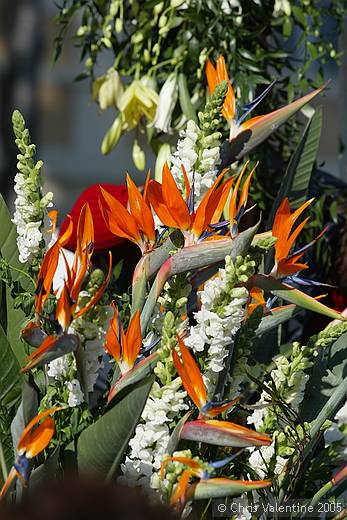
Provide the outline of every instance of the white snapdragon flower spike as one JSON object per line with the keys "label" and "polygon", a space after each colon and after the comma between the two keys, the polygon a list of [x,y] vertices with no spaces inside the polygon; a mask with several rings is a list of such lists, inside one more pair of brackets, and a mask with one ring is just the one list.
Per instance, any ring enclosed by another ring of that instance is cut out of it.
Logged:
{"label": "white snapdragon flower spike", "polygon": [[38,193],[40,189],[36,181],[18,172],[15,176],[15,183],[14,190],[17,195],[15,202],[15,210],[12,222],[16,225],[17,231],[17,244],[19,252],[19,259],[21,263],[25,263],[38,253],[40,249],[40,244],[43,238],[41,231],[43,223],[40,217],[42,211],[52,206],[53,193],[49,192],[37,202],[38,206],[34,205],[29,198],[33,192]]}
{"label": "white snapdragon flower spike", "polygon": [[154,383],[141,417],[142,421],[136,428],[134,437],[129,442],[131,450],[121,467],[123,475],[119,480],[133,486],[141,486],[146,489],[155,489],[159,488],[160,482],[160,478],[157,473],[160,469],[163,456],[166,452],[171,433],[169,426],[172,421],[188,408],[184,401],[187,395],[185,391],[179,390],[181,383],[180,378],[177,378],[169,384],[161,387],[157,382]]}
{"label": "white snapdragon flower spike", "polygon": [[[197,324],[191,327],[189,335],[185,340],[185,344],[194,351],[199,352],[207,350],[208,354],[207,363],[207,370],[203,375],[205,384],[209,395],[211,398],[220,373],[224,368],[224,361],[229,353],[229,347],[238,331],[245,316],[245,308],[248,294],[246,290],[242,291],[245,294],[240,298],[231,298],[228,304],[225,305],[221,316],[212,310],[223,290],[226,285],[227,279],[227,273],[226,269],[220,269],[218,275],[214,278],[207,281],[205,285],[204,290],[200,292],[201,302],[201,309],[194,314]],[[233,381],[233,390],[231,398],[238,394],[238,382]]]}
{"label": "white snapdragon flower spike", "polygon": [[195,167],[198,159],[198,154],[196,150],[196,145],[199,135],[200,130],[194,121],[190,120],[187,124],[187,128],[181,133],[181,137],[177,144],[177,149],[171,158],[171,172],[178,186],[182,188],[183,184],[182,163],[186,171],[188,179],[191,185],[194,179],[194,186],[195,204],[198,204],[207,191],[212,185],[217,175],[220,158],[219,147],[207,148],[203,151],[199,169],[197,172]]}

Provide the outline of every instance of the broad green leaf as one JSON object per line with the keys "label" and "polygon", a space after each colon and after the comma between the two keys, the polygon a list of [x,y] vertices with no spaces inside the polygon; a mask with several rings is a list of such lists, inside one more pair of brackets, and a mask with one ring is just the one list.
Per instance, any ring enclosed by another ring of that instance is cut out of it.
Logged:
{"label": "broad green leaf", "polygon": [[295,305],[292,304],[272,309],[270,314],[263,317],[256,331],[257,336],[265,333],[269,331],[292,318],[296,314],[300,311]]}
{"label": "broad green leaf", "polygon": [[275,214],[284,197],[288,197],[292,208],[297,208],[305,201],[313,167],[317,155],[321,133],[322,121],[322,110],[319,108],[314,111],[308,122],[298,145],[290,161],[283,179],[277,196],[272,207],[267,224],[269,230],[272,226]]}
{"label": "broad green leaf", "polygon": [[197,500],[215,498],[221,498],[239,495],[246,492],[271,486],[271,481],[269,480],[250,481],[242,480],[230,480],[226,478],[214,478],[212,479],[200,480],[200,482],[190,487],[188,491],[188,498],[190,499]]}
{"label": "broad green leaf", "polygon": [[270,276],[258,274],[253,276],[249,280],[249,285],[258,287],[268,292],[300,307],[334,319],[345,321],[345,318],[338,312],[330,308],[308,295]]}
{"label": "broad green leaf", "polygon": [[139,421],[144,406],[153,383],[153,378],[149,378],[138,385],[93,424],[84,430],[78,439],[77,450],[78,469],[80,474],[90,474],[101,479],[112,478],[116,471],[123,457],[125,451]]}
{"label": "broad green leaf", "polygon": [[60,452],[60,446],[57,446],[52,453],[43,463],[33,470],[30,476],[29,483],[29,487],[30,491],[32,491],[39,488],[45,481],[50,480],[55,477],[58,469],[59,458]]}
{"label": "broad green leaf", "polygon": [[1,406],[4,406],[4,402],[10,393],[16,390],[19,396],[21,392],[21,385],[20,366],[10,346],[4,330],[0,326],[0,378],[1,382],[0,389],[0,400]]}
{"label": "broad green leaf", "polygon": [[337,386],[341,385],[347,376],[347,332],[336,341],[333,344],[330,348],[326,348],[316,360],[310,371],[310,376],[305,389],[305,397],[302,403],[301,410],[301,415],[307,421],[313,420],[318,414],[333,393]]}
{"label": "broad green leaf", "polygon": [[[25,271],[26,265],[19,262],[19,256],[16,241],[17,234],[15,225],[11,222],[11,218],[5,202],[0,194],[0,252],[2,257],[12,266],[18,269]],[[2,306],[6,301],[7,316],[7,324],[6,333],[9,343],[19,362],[23,362],[26,354],[24,349],[24,345],[20,338],[20,332],[25,320],[25,316],[22,310],[14,308],[14,303],[8,287],[6,287],[6,291],[2,292]],[[30,283],[28,278],[12,269],[11,274],[14,281],[19,281],[24,289],[28,289]],[[6,292],[6,300],[3,293]]]}

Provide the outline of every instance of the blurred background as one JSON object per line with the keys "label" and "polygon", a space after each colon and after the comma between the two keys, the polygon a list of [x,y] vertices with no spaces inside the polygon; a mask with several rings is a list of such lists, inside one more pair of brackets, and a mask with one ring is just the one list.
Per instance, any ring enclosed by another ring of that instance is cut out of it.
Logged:
{"label": "blurred background", "polygon": [[[58,30],[54,20],[57,10],[52,0],[0,0],[0,190],[11,205],[14,199],[13,180],[16,170],[16,153],[11,120],[13,109],[18,108],[24,116],[34,142],[38,149],[37,157],[44,160],[45,191],[54,191],[54,206],[59,208],[61,215],[69,211],[78,194],[90,184],[101,182],[123,183],[125,170],[129,171],[140,183],[144,175],[136,171],[131,158],[132,135],[125,135],[114,152],[105,157],[101,155],[100,144],[103,136],[113,121],[113,115],[109,112],[100,115],[98,107],[92,100],[88,81],[73,82],[79,71],[79,52],[67,37],[60,59],[56,64],[52,64],[53,42]],[[151,167],[154,163],[154,156],[146,149],[146,155]],[[111,64],[100,61],[99,65],[102,72]]]}
{"label": "blurred background", "polygon": [[[81,68],[79,64],[80,51],[72,46],[71,39],[67,38],[62,55],[56,64],[52,64],[53,41],[58,31],[54,21],[56,10],[53,0],[1,0],[0,11],[0,174],[1,191],[11,205],[13,198],[13,178],[16,172],[16,150],[14,146],[11,119],[13,109],[17,108],[23,113],[31,132],[33,142],[38,145],[38,157],[43,160],[46,190],[54,191],[56,207],[60,208],[61,216],[68,211],[79,193],[90,184],[100,182],[122,183],[127,169],[140,183],[144,175],[137,171],[131,159],[132,134],[123,135],[120,145],[107,157],[100,154],[100,141],[114,119],[110,112],[103,113],[102,117],[96,104],[91,101],[89,81],[73,82]],[[347,140],[347,107],[346,102],[347,82],[347,57],[343,56],[342,68],[327,62],[327,76],[331,78],[331,87],[322,99],[324,119],[318,164],[322,169],[347,182],[347,154],[345,147]],[[347,48],[347,27],[338,42],[339,50]],[[107,53],[99,65],[102,73],[109,65]],[[148,165],[153,166],[154,156],[147,150]]]}

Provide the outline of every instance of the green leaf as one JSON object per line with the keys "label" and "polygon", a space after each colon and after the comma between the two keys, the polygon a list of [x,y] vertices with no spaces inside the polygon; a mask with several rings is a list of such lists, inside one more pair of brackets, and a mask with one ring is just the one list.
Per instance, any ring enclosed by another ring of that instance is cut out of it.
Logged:
{"label": "green leaf", "polygon": [[272,310],[270,314],[263,317],[256,331],[257,336],[269,331],[281,324],[292,318],[296,314],[299,312],[299,311],[295,305],[292,304],[281,307]]}
{"label": "green leaf", "polygon": [[[11,221],[10,213],[2,196],[0,194],[0,254],[11,266],[25,271],[26,265],[19,262],[19,256],[16,241],[17,234],[15,225]],[[23,325],[25,319],[25,315],[22,310],[15,308],[15,304],[10,293],[10,289],[7,285],[6,290],[2,292],[1,305],[6,305],[7,315],[6,325],[7,323],[6,333],[9,343],[19,362],[22,363],[26,355],[20,336],[20,331]],[[12,269],[11,274],[13,281],[20,281],[22,287],[26,290],[29,286],[28,278]]]}
{"label": "green leaf", "polygon": [[347,375],[347,333],[344,333],[338,340],[334,342],[332,346],[323,351],[324,355],[316,359],[314,366],[310,369],[310,377],[307,383],[305,391],[305,398],[303,401],[301,409],[301,416],[305,418],[305,422],[313,420],[324,406],[337,387],[342,384]]}
{"label": "green leaf", "polygon": [[179,102],[183,113],[188,120],[192,120],[196,123],[198,123],[197,116],[191,101],[188,88],[186,76],[182,73],[180,73],[178,78],[178,82]]}
{"label": "green leaf", "polygon": [[0,377],[1,381],[0,390],[0,402],[2,407],[6,399],[13,390],[17,390],[20,395],[21,384],[20,367],[17,359],[12,351],[5,333],[2,327],[0,327]]}
{"label": "green leaf", "polygon": [[60,446],[57,446],[54,450],[52,454],[40,465],[35,469],[31,473],[29,481],[29,487],[30,491],[38,489],[45,481],[50,480],[55,477],[58,469],[59,458],[60,452]]}
{"label": "green leaf", "polygon": [[223,498],[229,496],[236,496],[246,492],[271,486],[271,481],[267,480],[252,481],[238,480],[230,480],[226,478],[214,478],[212,479],[202,480],[194,486],[191,486],[188,492],[189,499],[197,500],[215,498]]}
{"label": "green leaf", "polygon": [[313,166],[317,155],[321,133],[322,121],[322,111],[319,107],[311,117],[308,122],[298,145],[290,161],[283,179],[277,196],[271,210],[267,225],[269,230],[272,226],[275,214],[282,201],[285,197],[289,198],[292,208],[298,208],[306,199],[307,193]]}
{"label": "green leaf", "polygon": [[128,446],[129,441],[133,434],[138,423],[153,382],[153,378],[149,378],[138,385],[93,424],[83,431],[78,440],[77,449],[78,470],[80,474],[91,474],[100,479],[111,479],[116,471]]}
{"label": "green leaf", "polygon": [[340,313],[328,307],[317,300],[299,290],[292,287],[268,275],[256,274],[250,278],[248,282],[250,287],[252,286],[257,287],[269,292],[274,295],[298,306],[305,309],[324,315],[333,319],[337,319],[342,321],[346,320]]}

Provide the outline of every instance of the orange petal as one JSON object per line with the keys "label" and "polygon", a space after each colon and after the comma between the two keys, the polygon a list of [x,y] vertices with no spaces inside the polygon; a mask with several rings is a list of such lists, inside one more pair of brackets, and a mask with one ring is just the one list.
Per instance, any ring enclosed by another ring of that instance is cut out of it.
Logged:
{"label": "orange petal", "polygon": [[119,325],[122,326],[119,319],[119,315],[118,310],[113,301],[112,306],[114,310],[114,314],[111,320],[109,329],[106,335],[106,339],[104,347],[109,354],[119,363],[120,361],[120,355],[121,349],[119,341]]}
{"label": "orange petal", "polygon": [[129,203],[132,216],[135,218],[138,227],[153,244],[155,241],[155,230],[153,217],[150,209],[145,202],[140,192],[132,180],[128,173],[127,176],[127,183]]}
{"label": "orange petal", "polygon": [[228,74],[224,58],[221,54],[217,61],[216,67],[218,84],[225,80],[228,84],[228,88],[225,100],[223,106],[222,112],[225,119],[229,121],[234,120],[235,114],[235,96]]}
{"label": "orange petal", "polygon": [[162,176],[162,192],[163,200],[171,216],[176,223],[176,227],[184,231],[189,229],[191,224],[191,219],[187,205],[181,194],[181,193],[172,175],[167,163],[165,163],[163,167]]}
{"label": "orange petal", "polygon": [[35,426],[43,419],[53,414],[57,411],[64,409],[64,407],[52,407],[41,412],[34,417],[28,424],[24,429],[20,437],[17,447],[19,454],[27,450],[27,446],[32,438],[32,431]]}
{"label": "orange petal", "polygon": [[125,342],[122,346],[122,360],[127,364],[129,368],[133,367],[137,358],[139,354],[142,343],[142,338],[140,320],[140,310],[138,309],[135,313],[131,319],[127,330]]}
{"label": "orange petal", "polygon": [[28,434],[26,441],[25,454],[27,458],[32,458],[44,450],[48,445],[50,441],[54,434],[55,429],[54,426],[54,421],[52,417],[47,417],[35,430],[31,430],[30,437]]}
{"label": "orange petal", "polygon": [[83,251],[87,248],[89,255],[89,259],[93,253],[94,245],[94,228],[92,215],[89,204],[86,202],[81,209],[78,222],[77,233],[77,246],[76,251],[78,251],[79,257]]}
{"label": "orange petal", "polygon": [[[100,186],[102,200],[99,200],[99,206],[107,227],[115,235],[125,238],[137,244],[137,245],[142,244],[142,239],[135,219],[119,201],[108,192]],[[106,204],[106,209],[103,205]]]}
{"label": "orange petal", "polygon": [[65,231],[58,239],[58,241],[63,248],[69,241],[72,235],[73,231],[73,221],[70,215],[68,213],[67,217],[68,221],[68,225]]}
{"label": "orange petal", "polygon": [[162,185],[155,180],[151,180],[148,187],[147,196],[150,203],[161,222],[166,226],[174,228],[177,226],[176,221],[171,215],[169,211],[164,202],[162,192]]}
{"label": "orange petal", "polygon": [[186,500],[186,494],[187,486],[188,486],[191,475],[191,471],[187,469],[188,470],[184,470],[178,482],[175,487],[175,489],[173,493],[170,498],[170,506],[181,505],[183,506]]}
{"label": "orange petal", "polygon": [[59,297],[56,308],[55,315],[58,322],[64,331],[66,331],[71,323],[72,315],[71,308],[72,304],[70,296],[69,291],[65,282],[64,283],[63,289]]}
{"label": "orange petal", "polygon": [[27,362],[27,365],[21,369],[21,373],[25,373],[29,371],[34,361],[39,357],[45,352],[53,347],[57,340],[59,339],[57,335],[51,335],[46,337],[41,346],[36,349],[27,357],[26,357],[24,361]]}
{"label": "orange petal", "polygon": [[221,405],[208,408],[206,413],[204,412],[205,413],[201,414],[212,418],[217,416],[233,407],[239,400],[239,397],[236,398],[228,402]]}
{"label": "orange petal", "polygon": [[13,467],[12,467],[2,488],[0,492],[0,500],[5,496],[13,481],[17,478],[18,474],[17,470]]}
{"label": "orange petal", "polygon": [[217,207],[219,202],[217,197],[212,197],[215,190],[220,181],[224,176],[226,172],[224,172],[217,177],[213,184],[208,190],[203,197],[197,209],[193,222],[192,229],[195,234],[198,238],[211,222],[211,220]]}
{"label": "orange petal", "polygon": [[181,167],[183,173],[185,186],[186,193],[185,194],[186,200],[188,200],[191,190],[191,188],[186,170],[182,162]]}
{"label": "orange petal", "polygon": [[259,163],[257,162],[251,171],[243,185],[239,199],[239,201],[237,211],[238,211],[243,207],[241,206],[246,206],[248,198],[248,192],[251,179]]}
{"label": "orange petal", "polygon": [[242,177],[248,166],[249,162],[248,160],[243,167],[236,182],[235,187],[234,187],[230,201],[229,212],[230,226],[234,222],[236,214],[237,214],[237,203],[236,205],[238,192]]}
{"label": "orange petal", "polygon": [[40,313],[45,302],[49,296],[52,285],[55,272],[57,268],[59,258],[59,254],[61,245],[59,241],[56,241],[53,245],[46,253],[44,256],[38,276],[38,279],[35,292],[35,312]]}
{"label": "orange petal", "polygon": [[173,350],[173,358],[176,369],[182,380],[183,385],[196,406],[200,409],[206,404],[207,398],[207,394],[205,385],[200,371],[193,357],[179,336],[177,338],[179,344],[182,357],[180,358],[175,350]]}
{"label": "orange petal", "polygon": [[210,94],[212,95],[218,83],[217,78],[217,72],[214,66],[210,60],[209,58],[206,63],[206,69],[205,69],[208,86]]}

